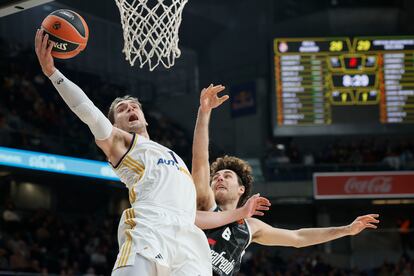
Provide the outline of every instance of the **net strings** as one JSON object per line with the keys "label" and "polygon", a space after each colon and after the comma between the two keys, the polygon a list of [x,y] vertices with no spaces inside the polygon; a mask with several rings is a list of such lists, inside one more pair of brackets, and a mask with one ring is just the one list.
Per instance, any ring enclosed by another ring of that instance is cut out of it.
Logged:
{"label": "net strings", "polygon": [[178,46],[179,38],[179,29],[181,22],[183,9],[188,0],[155,0],[158,2],[151,7],[148,2],[156,2],[152,0],[115,0],[120,12],[121,22],[123,30],[124,45],[123,52],[127,61],[133,66],[138,58],[141,68],[148,64],[150,71],[154,70],[160,63],[166,68],[172,67],[175,63],[175,59],[179,57],[181,53]]}

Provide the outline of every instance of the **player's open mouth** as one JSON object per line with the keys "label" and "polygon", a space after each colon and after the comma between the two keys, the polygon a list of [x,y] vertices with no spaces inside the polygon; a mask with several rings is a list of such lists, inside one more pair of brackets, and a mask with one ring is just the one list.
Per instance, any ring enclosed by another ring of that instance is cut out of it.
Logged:
{"label": "player's open mouth", "polygon": [[129,122],[135,121],[138,120],[138,116],[134,114],[132,114],[129,118]]}
{"label": "player's open mouth", "polygon": [[222,185],[218,185],[216,188],[216,190],[227,190],[227,188]]}

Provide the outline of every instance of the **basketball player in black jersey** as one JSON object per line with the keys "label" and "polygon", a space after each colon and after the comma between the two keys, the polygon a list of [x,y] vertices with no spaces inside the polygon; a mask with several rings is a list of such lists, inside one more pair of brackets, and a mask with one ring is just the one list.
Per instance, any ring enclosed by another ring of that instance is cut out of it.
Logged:
{"label": "basketball player in black jersey", "polygon": [[[233,210],[242,205],[248,199],[253,180],[251,167],[244,161],[238,158],[226,156],[217,159],[211,166],[210,171],[208,148],[209,139],[208,128],[211,110],[217,107],[227,100],[228,96],[217,97],[219,93],[225,89],[222,85],[215,86],[211,85],[207,89],[203,89],[200,98],[200,105],[194,134],[193,147],[192,173],[197,192],[197,204],[199,210],[209,210],[220,211]],[[214,275],[226,276],[233,275],[239,270],[242,256],[245,249],[252,242],[270,246],[289,246],[298,248],[322,243],[350,235],[355,235],[367,228],[376,228],[378,214],[371,214],[358,217],[349,225],[339,227],[317,228],[311,228],[295,230],[288,230],[275,228],[255,218],[248,218],[217,228],[205,231],[211,250]]]}

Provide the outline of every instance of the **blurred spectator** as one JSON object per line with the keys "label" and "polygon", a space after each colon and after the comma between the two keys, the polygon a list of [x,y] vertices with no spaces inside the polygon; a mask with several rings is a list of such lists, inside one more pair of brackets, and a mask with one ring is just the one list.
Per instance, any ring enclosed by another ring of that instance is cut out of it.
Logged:
{"label": "blurred spectator", "polygon": [[20,222],[20,218],[18,214],[16,213],[14,205],[11,201],[7,201],[6,205],[4,209],[2,217],[5,222],[8,223]]}
{"label": "blurred spectator", "polygon": [[406,250],[412,249],[412,236],[411,232],[412,224],[411,220],[407,218],[402,218],[397,220],[397,224],[399,233],[400,235],[402,248],[404,253],[408,251]]}
{"label": "blurred spectator", "polygon": [[315,162],[313,154],[310,152],[308,152],[304,154],[303,160],[303,164],[306,166],[310,166],[314,165]]}
{"label": "blurred spectator", "polygon": [[399,155],[393,150],[392,149],[388,149],[388,150],[385,157],[384,156],[383,162],[391,168],[396,170],[400,169],[401,164]]}

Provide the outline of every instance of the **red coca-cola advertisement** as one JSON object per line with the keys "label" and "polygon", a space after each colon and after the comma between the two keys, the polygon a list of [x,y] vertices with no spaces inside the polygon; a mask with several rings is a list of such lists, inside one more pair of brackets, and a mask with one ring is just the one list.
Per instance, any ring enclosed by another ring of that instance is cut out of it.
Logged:
{"label": "red coca-cola advertisement", "polygon": [[406,171],[402,172],[366,172],[344,173],[314,173],[314,197],[317,199],[341,199],[364,198],[401,198],[414,197],[414,171]]}

